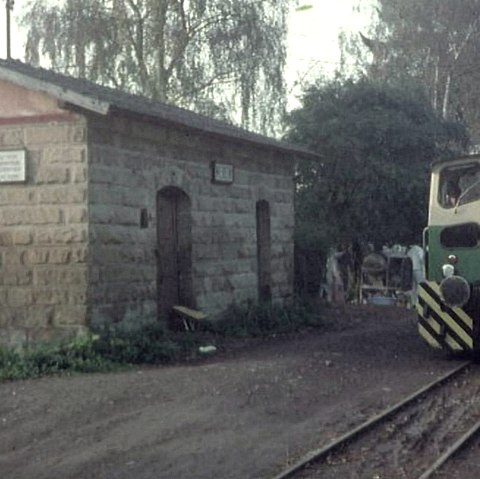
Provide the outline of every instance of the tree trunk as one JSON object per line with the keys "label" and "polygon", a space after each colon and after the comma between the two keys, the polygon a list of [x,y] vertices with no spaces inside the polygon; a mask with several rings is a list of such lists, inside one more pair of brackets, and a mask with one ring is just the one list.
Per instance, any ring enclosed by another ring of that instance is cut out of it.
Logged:
{"label": "tree trunk", "polygon": [[168,89],[168,82],[169,80],[166,65],[166,51],[165,30],[168,8],[168,1],[158,1],[155,11],[156,15],[157,32],[155,36],[156,52],[157,63],[156,68],[156,81],[152,88],[152,93],[153,97],[161,101],[167,101],[168,97],[167,93]]}
{"label": "tree trunk", "polygon": [[449,71],[445,84],[445,88],[443,101],[442,112],[442,117],[447,120],[448,110],[448,106],[450,94],[451,86],[451,79],[452,75]]}
{"label": "tree trunk", "polygon": [[434,109],[437,113],[438,109],[438,102],[439,74],[439,60],[438,56],[435,63],[434,74],[433,96],[432,104]]}

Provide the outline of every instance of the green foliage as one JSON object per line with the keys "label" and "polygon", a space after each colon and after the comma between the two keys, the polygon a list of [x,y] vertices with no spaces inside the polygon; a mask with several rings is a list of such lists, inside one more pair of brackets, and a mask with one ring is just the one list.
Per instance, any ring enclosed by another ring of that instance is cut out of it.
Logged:
{"label": "green foliage", "polygon": [[95,350],[101,357],[113,362],[133,364],[147,364],[168,363],[181,360],[191,356],[200,344],[200,338],[188,333],[177,334],[166,330],[163,323],[157,322],[135,323],[131,321],[112,325],[105,325],[98,330],[98,339],[95,344]]}
{"label": "green foliage", "polygon": [[122,323],[103,327],[96,335],[89,334],[73,340],[33,345],[22,351],[15,351],[0,347],[0,380],[13,379],[22,379],[60,373],[108,371],[130,364],[148,364],[169,363],[186,359],[195,354],[201,338],[186,334],[176,334],[169,332],[159,323],[149,322],[136,325],[132,323]]}
{"label": "green foliage", "polygon": [[331,245],[399,242],[408,244],[420,241],[421,233],[426,221],[429,165],[433,160],[454,154],[464,146],[467,140],[464,127],[458,123],[445,121],[434,113],[423,90],[412,84],[398,85],[365,79],[344,81],[338,78],[327,83],[316,83],[303,94],[302,107],[290,114],[288,140],[305,145],[321,155],[322,162],[303,162],[298,165],[296,200],[297,225],[296,242],[303,249],[320,249],[324,254]]}
{"label": "green foliage", "polygon": [[222,318],[218,321],[212,324],[212,331],[222,336],[229,337],[262,337],[277,334],[294,332],[308,326],[321,326],[322,320],[317,308],[313,304],[297,301],[293,301],[290,303],[281,305],[265,303],[251,303],[239,305],[237,304],[232,305]]}
{"label": "green foliage", "polygon": [[239,0],[217,1],[195,0],[68,0],[58,3],[45,0],[31,0],[23,17],[23,24],[28,30],[26,60],[34,64],[47,60],[54,70],[182,106],[218,118],[241,122],[242,126],[264,132],[272,132],[284,112],[285,90],[283,75],[286,57],[287,16],[290,0],[273,0],[253,1]]}
{"label": "green foliage", "polygon": [[69,341],[47,344],[41,344],[28,348],[23,351],[15,351],[0,347],[0,380],[13,379],[22,379],[66,372],[85,372],[108,371],[114,367],[113,363],[99,355],[95,350],[95,338],[89,335]]}

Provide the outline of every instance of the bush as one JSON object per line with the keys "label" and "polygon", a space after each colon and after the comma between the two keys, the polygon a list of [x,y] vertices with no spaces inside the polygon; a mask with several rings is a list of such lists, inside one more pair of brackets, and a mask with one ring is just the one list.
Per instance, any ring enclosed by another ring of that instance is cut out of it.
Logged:
{"label": "bush", "polygon": [[99,338],[95,344],[95,351],[103,357],[111,361],[119,363],[138,364],[142,363],[146,364],[169,363],[187,358],[193,355],[200,342],[199,338],[187,333],[175,334],[165,329],[164,323],[152,322],[135,323],[130,321],[113,325],[104,325],[97,330]]}
{"label": "bush", "polygon": [[317,326],[321,325],[321,319],[317,309],[313,303],[308,303],[297,300],[282,305],[265,303],[250,303],[243,305],[232,305],[222,318],[213,324],[212,329],[215,333],[228,337],[260,337],[275,334],[294,332],[306,326]]}
{"label": "bush", "polygon": [[64,372],[91,372],[111,370],[114,366],[112,362],[98,354],[95,350],[95,338],[89,334],[73,340],[47,344],[41,344],[29,347],[22,351],[15,351],[0,347],[0,380],[13,379],[23,379]]}

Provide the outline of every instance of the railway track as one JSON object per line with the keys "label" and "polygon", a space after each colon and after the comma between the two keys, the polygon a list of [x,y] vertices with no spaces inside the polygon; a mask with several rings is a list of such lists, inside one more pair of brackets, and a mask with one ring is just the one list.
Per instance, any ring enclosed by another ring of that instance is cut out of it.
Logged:
{"label": "railway track", "polygon": [[274,479],[328,478],[409,479],[427,479],[434,478],[443,465],[467,444],[480,430],[480,376],[476,367],[470,362],[465,362],[454,369],[393,406],[323,447],[310,452],[275,476]]}

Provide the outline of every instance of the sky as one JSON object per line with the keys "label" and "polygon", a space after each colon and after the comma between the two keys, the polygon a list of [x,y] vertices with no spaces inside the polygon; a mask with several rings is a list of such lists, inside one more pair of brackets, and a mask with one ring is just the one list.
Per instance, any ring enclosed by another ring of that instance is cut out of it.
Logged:
{"label": "sky", "polygon": [[[299,5],[308,5],[312,8],[294,11],[290,14],[289,23],[289,31],[287,47],[287,60],[286,79],[290,108],[297,106],[296,98],[302,90],[298,85],[314,78],[320,73],[332,73],[338,64],[340,57],[338,46],[338,35],[342,30],[355,32],[364,31],[367,27],[370,19],[371,5],[372,0],[316,0],[301,0]],[[25,38],[16,21],[28,0],[15,0],[11,23],[12,25],[11,42],[12,58],[24,60],[24,48]],[[5,0],[0,0],[0,58],[6,58],[6,35]],[[354,5],[362,3],[362,11],[354,11]]]}
{"label": "sky", "polygon": [[[338,43],[338,36],[343,31],[355,33],[361,31],[365,33],[370,23],[373,0],[301,0],[300,5],[311,5],[310,9],[306,10],[292,11],[289,21],[288,50],[286,79],[290,95],[289,105],[295,104],[295,96],[301,92],[301,88],[295,85],[298,83],[303,84],[314,79],[319,73],[330,74],[334,72],[340,61],[340,53]],[[354,8],[359,2],[362,6],[359,12]]]}

